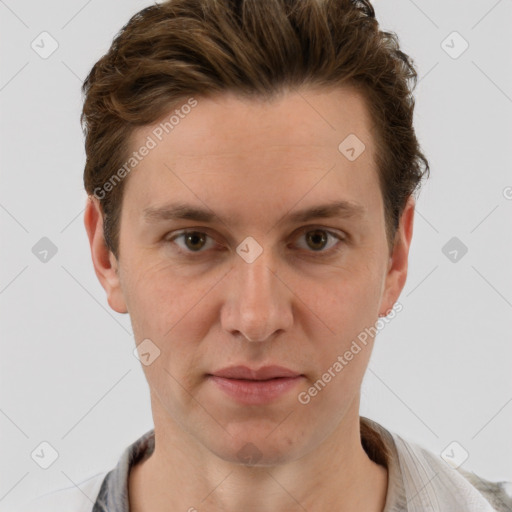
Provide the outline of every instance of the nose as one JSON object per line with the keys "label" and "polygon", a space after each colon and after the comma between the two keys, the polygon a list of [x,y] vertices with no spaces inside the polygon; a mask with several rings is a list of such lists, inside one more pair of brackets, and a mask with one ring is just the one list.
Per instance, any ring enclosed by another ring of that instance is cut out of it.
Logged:
{"label": "nose", "polygon": [[271,339],[279,333],[289,329],[293,321],[293,314],[292,310],[293,294],[281,274],[276,271],[276,263],[270,250],[264,250],[254,261],[250,262],[236,254],[233,268],[229,275],[227,297],[222,307],[221,320],[224,329],[233,335],[240,336],[249,341],[266,341]]}

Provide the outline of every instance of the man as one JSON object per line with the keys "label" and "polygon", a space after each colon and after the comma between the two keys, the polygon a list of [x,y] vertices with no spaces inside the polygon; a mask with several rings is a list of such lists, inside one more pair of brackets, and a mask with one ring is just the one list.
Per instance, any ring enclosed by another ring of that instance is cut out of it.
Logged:
{"label": "man", "polygon": [[409,82],[417,74],[393,35],[379,30],[371,3],[342,0],[176,0],[149,7],[133,17],[86,79],[83,118],[87,138],[84,183],[89,196],[84,219],[95,270],[113,311],[130,314],[136,345],[150,389],[154,428],[128,447],[114,470],[96,475],[77,489],[53,493],[38,510],[111,512],[230,511],[334,511],[512,510],[503,486],[451,467],[439,457],[359,415],[360,388],[373,346],[376,322],[394,312],[406,280],[415,206],[414,193],[429,169],[412,127],[414,103]]}

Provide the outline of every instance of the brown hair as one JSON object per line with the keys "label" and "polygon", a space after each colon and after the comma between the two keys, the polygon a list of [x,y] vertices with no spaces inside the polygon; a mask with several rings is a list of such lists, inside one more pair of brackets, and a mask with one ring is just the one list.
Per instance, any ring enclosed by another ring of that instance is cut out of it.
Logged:
{"label": "brown hair", "polygon": [[119,222],[123,193],[123,182],[108,187],[104,186],[129,157],[131,135],[135,127],[151,124],[170,111],[173,105],[190,96],[202,96],[229,91],[248,97],[271,98],[288,89],[300,86],[331,87],[350,85],[362,90],[372,121],[376,147],[376,164],[385,208],[386,234],[390,249],[407,200],[417,189],[423,176],[429,174],[429,163],[421,151],[413,128],[414,90],[418,78],[412,59],[401,51],[396,33],[380,31],[370,0],[170,0],[144,9],[134,15],[115,37],[109,50],[93,67],[83,84],[84,102],[81,120],[85,135],[86,165],[83,173],[86,192],[99,198],[104,217],[104,230],[107,246],[118,258]]}

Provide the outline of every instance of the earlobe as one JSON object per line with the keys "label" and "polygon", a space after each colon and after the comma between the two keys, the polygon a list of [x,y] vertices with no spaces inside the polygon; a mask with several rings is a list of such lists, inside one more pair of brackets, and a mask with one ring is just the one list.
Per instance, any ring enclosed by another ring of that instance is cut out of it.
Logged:
{"label": "earlobe", "polygon": [[113,310],[119,313],[126,313],[128,312],[122,291],[119,275],[118,262],[114,255],[108,248],[105,241],[103,229],[103,216],[98,198],[89,195],[84,216],[84,224],[88,236],[91,252],[92,260],[95,272],[102,286],[106,291],[108,303]]}
{"label": "earlobe", "polygon": [[396,233],[392,254],[389,260],[388,269],[385,281],[384,291],[379,316],[386,316],[398,299],[404,287],[407,278],[408,264],[408,256],[412,238],[415,206],[414,196],[410,196],[408,200],[401,216],[399,226]]}

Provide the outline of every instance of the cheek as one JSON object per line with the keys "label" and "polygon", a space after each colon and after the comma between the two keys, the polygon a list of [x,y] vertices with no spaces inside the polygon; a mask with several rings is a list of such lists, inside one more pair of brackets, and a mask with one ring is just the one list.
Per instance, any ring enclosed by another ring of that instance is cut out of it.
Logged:
{"label": "cheek", "polygon": [[378,309],[380,302],[381,279],[378,271],[365,264],[337,274],[333,274],[330,279],[315,282],[311,281],[301,288],[300,296],[311,310],[324,324],[323,331],[331,338],[338,340],[335,344],[340,350],[349,338],[356,337],[363,330],[374,323],[378,314]]}
{"label": "cheek", "polygon": [[[316,315],[309,315],[312,319],[307,336],[311,341],[311,348],[315,354],[317,373],[313,378],[318,381],[318,394],[323,396],[322,401],[331,402],[333,406],[340,406],[346,396],[358,390],[366,370],[373,346],[374,327],[378,319],[379,295],[380,288],[375,270],[371,273],[366,265],[349,272],[345,272],[343,276],[307,288],[308,305]],[[318,326],[322,325],[320,332]],[[314,394],[316,390],[310,390]]]}
{"label": "cheek", "polygon": [[130,282],[124,283],[128,297],[128,306],[136,343],[149,339],[156,347],[155,351],[159,355],[152,364],[143,368],[149,383],[157,389],[162,386],[162,390],[169,388],[165,393],[181,395],[183,390],[177,385],[176,380],[187,390],[192,390],[197,384],[198,376],[204,365],[199,348],[201,342],[207,338],[209,330],[215,321],[215,304],[207,296],[217,280],[213,277],[191,280],[178,274],[176,268],[161,264],[148,267],[145,271],[132,272]]}
{"label": "cheek", "polygon": [[163,261],[150,266],[146,262],[132,265],[125,273],[131,277],[123,283],[123,288],[130,315],[140,331],[138,334],[148,337],[150,334],[163,341],[182,323],[190,323],[190,319],[197,315],[197,311],[205,306],[204,298],[213,284],[213,279],[192,280],[180,272],[180,268]]}

